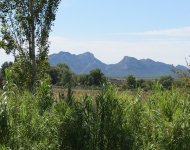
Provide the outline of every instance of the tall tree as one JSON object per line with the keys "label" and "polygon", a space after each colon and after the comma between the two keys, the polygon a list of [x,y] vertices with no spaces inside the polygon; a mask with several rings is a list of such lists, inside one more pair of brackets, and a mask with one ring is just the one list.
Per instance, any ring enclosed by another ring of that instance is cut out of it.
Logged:
{"label": "tall tree", "polygon": [[0,48],[4,49],[8,55],[11,53],[15,56],[15,59],[24,59],[29,61],[30,65],[31,73],[31,77],[34,84],[36,77],[37,72],[38,62],[47,61],[49,43],[48,40],[50,31],[56,16],[56,12],[59,4],[61,0],[1,0],[0,3]]}

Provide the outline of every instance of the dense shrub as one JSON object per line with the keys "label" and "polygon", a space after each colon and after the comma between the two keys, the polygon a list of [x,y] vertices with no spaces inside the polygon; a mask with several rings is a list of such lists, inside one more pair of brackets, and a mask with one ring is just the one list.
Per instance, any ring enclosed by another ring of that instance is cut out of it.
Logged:
{"label": "dense shrub", "polygon": [[49,109],[51,109],[51,108],[53,104],[53,98],[52,87],[49,83],[51,82],[49,80],[45,80],[43,81],[39,81],[39,84],[37,88],[36,89],[36,98],[37,98],[36,100],[38,101],[39,113],[41,114],[45,111]]}
{"label": "dense shrub", "polygon": [[36,94],[26,91],[20,91],[13,83],[9,82],[5,83],[4,92],[0,94],[0,149],[48,149],[52,150],[56,149],[75,150],[102,150],[111,149],[115,150],[138,149],[164,149],[171,150],[175,149],[185,150],[190,147],[189,140],[190,142],[190,116],[190,95],[184,91],[183,92],[173,88],[170,90],[163,90],[162,86],[158,84],[154,87],[153,91],[147,95],[141,90],[137,90],[135,94],[120,93],[113,86],[104,86],[97,96],[93,97],[87,96],[81,99],[71,96],[72,103],[69,103],[66,98],[54,101],[53,97],[51,93],[51,88],[46,80],[40,83],[35,93]]}
{"label": "dense shrub", "polygon": [[13,64],[12,62],[4,62],[1,67],[0,74],[2,78],[5,78],[5,75],[6,69],[10,68]]}
{"label": "dense shrub", "polygon": [[105,83],[106,79],[104,75],[100,69],[93,69],[95,70],[91,70],[89,74],[89,85],[93,85],[98,86],[103,85],[101,84]]}
{"label": "dense shrub", "polygon": [[146,81],[142,79],[140,79],[136,81],[136,84],[138,88],[145,88],[145,85]]}
{"label": "dense shrub", "polygon": [[0,136],[1,134],[0,139],[0,145],[4,145],[7,144],[9,137],[9,125],[8,118],[7,103],[7,99],[6,95],[1,95],[0,100]]}
{"label": "dense shrub", "polygon": [[136,88],[137,86],[136,78],[133,76],[131,75],[127,77],[125,83],[124,88],[128,89],[132,89],[131,90]]}
{"label": "dense shrub", "polygon": [[59,138],[60,145],[60,149],[70,149],[74,150],[79,149],[88,150],[103,149],[101,150],[107,149],[111,149],[116,150],[121,149],[125,150],[126,149],[132,148],[133,143],[133,139],[130,131],[125,127],[126,121],[124,111],[124,106],[120,102],[113,88],[104,87],[101,92],[96,98],[94,104],[92,98],[86,96],[81,102],[77,102],[73,104],[73,105],[68,113],[67,117],[64,119],[60,129],[60,140]]}
{"label": "dense shrub", "polygon": [[174,81],[173,77],[169,76],[162,76],[162,78],[161,76],[159,80],[160,84],[164,87],[163,88],[167,89],[171,89]]}

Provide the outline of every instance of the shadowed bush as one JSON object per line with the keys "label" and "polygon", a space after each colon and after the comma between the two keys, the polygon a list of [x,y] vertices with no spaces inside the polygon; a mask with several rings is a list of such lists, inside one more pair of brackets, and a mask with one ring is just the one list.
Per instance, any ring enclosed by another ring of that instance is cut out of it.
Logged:
{"label": "shadowed bush", "polygon": [[60,149],[71,149],[75,150],[80,149],[89,149],[96,150],[103,149],[101,150],[108,149],[127,149],[131,148],[133,143],[130,132],[125,126],[125,117],[123,105],[119,101],[119,100],[116,96],[115,90],[111,87],[103,87],[102,91],[99,93],[94,102],[91,97],[86,96],[81,102],[76,102],[72,105],[67,117],[64,119],[60,129]]}

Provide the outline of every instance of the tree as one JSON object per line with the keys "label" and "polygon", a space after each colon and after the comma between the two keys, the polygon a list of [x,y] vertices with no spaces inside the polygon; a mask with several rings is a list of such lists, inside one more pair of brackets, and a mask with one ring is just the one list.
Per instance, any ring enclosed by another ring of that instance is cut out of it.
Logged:
{"label": "tree", "polygon": [[106,79],[104,75],[101,71],[100,69],[93,69],[95,70],[91,70],[89,76],[89,85],[92,85],[99,86],[103,83],[104,83]]}
{"label": "tree", "polygon": [[58,64],[57,67],[59,74],[59,78],[58,76],[61,85],[63,86],[67,86],[67,85],[72,83],[72,75],[73,77],[71,70],[70,72],[70,68],[65,64]]}
{"label": "tree", "polygon": [[89,75],[87,74],[79,74],[81,75],[77,75],[77,81],[79,85],[85,86],[89,85]]}
{"label": "tree", "polygon": [[174,81],[173,77],[169,76],[162,76],[162,78],[161,76],[159,80],[160,84],[164,87],[163,88],[167,89],[171,89]]}
{"label": "tree", "polygon": [[27,60],[29,64],[28,66],[31,71],[31,76],[30,80],[32,80],[34,85],[35,80],[37,80],[37,73],[38,67],[44,67],[44,62],[47,62],[48,56],[47,58],[49,44],[48,41],[50,31],[56,16],[56,12],[59,4],[61,0],[22,0],[0,0],[0,30],[1,28],[0,35],[1,39],[0,40],[0,48],[4,49],[7,54],[13,54],[16,60],[19,59],[23,59]]}
{"label": "tree", "polygon": [[137,87],[140,88],[145,88],[145,80],[141,79],[139,80],[137,80],[136,83]]}
{"label": "tree", "polygon": [[129,89],[135,89],[136,87],[136,78],[132,75],[131,75],[127,77],[126,80],[126,88]]}
{"label": "tree", "polygon": [[51,67],[50,70],[49,74],[51,79],[51,83],[54,85],[60,82],[59,81],[58,75],[59,77],[59,72],[57,68],[58,67]]}
{"label": "tree", "polygon": [[55,84],[63,86],[68,86],[68,84],[73,84],[71,85],[75,84],[74,81],[75,83],[74,78],[74,74],[71,72],[69,67],[65,64],[58,64],[57,66],[53,67],[50,68],[50,70],[49,74],[51,78],[52,84]]}

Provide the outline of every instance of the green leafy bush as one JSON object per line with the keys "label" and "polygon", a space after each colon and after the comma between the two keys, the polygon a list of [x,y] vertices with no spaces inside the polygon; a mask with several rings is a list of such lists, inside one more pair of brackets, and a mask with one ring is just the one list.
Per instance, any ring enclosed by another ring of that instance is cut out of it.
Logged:
{"label": "green leafy bush", "polygon": [[59,100],[55,100],[51,94],[52,90],[49,85],[49,81],[42,81],[38,86],[34,94],[29,91],[20,91],[15,84],[11,82],[7,82],[4,87],[4,91],[0,93],[0,149],[47,149],[52,150],[56,149],[65,150],[104,150],[108,149],[119,150],[150,149],[183,150],[187,150],[190,146],[189,142],[190,138],[190,95],[185,91],[183,92],[178,89],[163,90],[162,85],[157,84],[148,95],[139,89],[132,95],[128,93],[121,93],[117,91],[117,89],[109,85],[103,86],[96,97],[85,96],[85,97],[81,99],[71,96],[72,103],[68,103],[67,98],[63,97]]}
{"label": "green leafy bush", "polygon": [[167,89],[171,89],[174,81],[173,77],[169,76],[162,76],[162,78],[161,76],[159,80],[160,84],[164,87],[163,88]]}
{"label": "green leafy bush", "polygon": [[137,86],[136,78],[133,76],[131,75],[127,77],[125,83],[124,88],[127,89],[131,89],[131,90],[136,88]]}
{"label": "green leafy bush", "polygon": [[60,137],[59,141],[60,149],[81,149],[86,150],[93,149],[91,150],[100,149],[111,149],[115,150],[122,149],[124,150],[132,147],[133,142],[130,131],[124,126],[126,123],[124,111],[124,107],[116,96],[116,91],[111,87],[103,87],[102,91],[99,93],[94,102],[91,97],[86,96],[81,102],[75,102],[70,108],[67,114],[62,123],[60,130]]}

